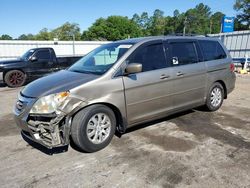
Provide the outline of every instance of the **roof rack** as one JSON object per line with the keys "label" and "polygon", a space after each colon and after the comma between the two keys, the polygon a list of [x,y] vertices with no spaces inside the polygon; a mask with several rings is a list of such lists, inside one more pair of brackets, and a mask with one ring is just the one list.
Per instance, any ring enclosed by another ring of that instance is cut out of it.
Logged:
{"label": "roof rack", "polygon": [[169,36],[189,36],[202,37],[210,37],[208,35],[194,34],[190,33],[186,33],[185,35],[182,33],[174,33],[166,35]]}

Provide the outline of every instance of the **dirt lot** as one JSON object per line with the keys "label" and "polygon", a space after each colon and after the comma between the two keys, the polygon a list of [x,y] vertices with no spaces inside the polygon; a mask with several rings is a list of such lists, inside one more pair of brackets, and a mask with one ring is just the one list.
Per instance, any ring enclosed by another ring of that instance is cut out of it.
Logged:
{"label": "dirt lot", "polygon": [[33,148],[23,140],[12,118],[12,108],[15,102],[17,94],[20,89],[12,89],[1,86],[0,88],[0,187],[45,187],[49,186],[60,187],[173,187],[250,187],[250,76],[237,76],[236,88],[223,105],[219,111],[212,113],[193,110],[148,124],[139,126],[125,134],[121,138],[115,137],[110,146],[99,152],[91,154],[81,153],[70,147],[67,152],[51,155],[47,155],[48,151],[41,148],[37,149]]}

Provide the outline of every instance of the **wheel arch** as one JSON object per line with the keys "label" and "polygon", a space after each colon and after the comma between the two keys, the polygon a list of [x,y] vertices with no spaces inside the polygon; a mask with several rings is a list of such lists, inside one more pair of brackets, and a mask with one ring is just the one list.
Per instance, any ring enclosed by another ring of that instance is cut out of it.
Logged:
{"label": "wheel arch", "polygon": [[227,88],[225,82],[221,80],[218,80],[213,83],[217,83],[216,82],[221,84],[223,88],[224,92],[224,99],[227,99]]}
{"label": "wheel arch", "polygon": [[[11,68],[3,71],[3,83],[7,85],[9,87],[14,88],[23,86],[26,83],[27,79],[27,74],[22,69],[18,68],[13,68],[11,69]],[[8,78],[11,78],[7,75],[13,74],[10,72],[17,72],[17,71],[21,73],[22,75],[23,73],[22,79],[18,79],[17,81],[17,77],[16,79],[15,77],[16,81],[15,83],[11,83],[11,80]]]}
{"label": "wheel arch", "polygon": [[127,122],[125,118],[123,118],[122,114],[119,109],[119,108],[114,105],[110,103],[100,102],[96,103],[94,103],[90,104],[78,109],[79,110],[75,111],[71,117],[74,118],[75,115],[80,111],[90,106],[97,105],[102,105],[106,106],[112,110],[114,112],[117,122],[116,128],[119,133],[124,133],[126,130],[127,126]]}
{"label": "wheel arch", "polygon": [[25,71],[23,69],[19,68],[9,68],[11,69],[4,70],[3,73],[3,80],[4,82],[4,78],[7,72],[15,70],[21,71],[22,72],[26,75],[27,75]]}
{"label": "wheel arch", "polygon": [[4,75],[5,74],[10,71],[17,70],[21,71],[25,74],[27,73],[21,68],[11,68],[3,70]]}

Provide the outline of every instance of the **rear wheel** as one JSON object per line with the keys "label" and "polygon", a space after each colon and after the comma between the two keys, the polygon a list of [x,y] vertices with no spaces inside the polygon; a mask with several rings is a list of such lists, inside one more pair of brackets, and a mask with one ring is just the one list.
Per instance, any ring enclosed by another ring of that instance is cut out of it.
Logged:
{"label": "rear wheel", "polygon": [[218,110],[221,106],[223,102],[224,96],[224,91],[223,86],[219,83],[217,82],[213,84],[210,89],[207,97],[206,106],[209,111],[214,111]]}
{"label": "rear wheel", "polygon": [[78,112],[75,116],[72,123],[71,130],[71,134],[73,142],[82,150],[86,152],[94,152],[102,149],[108,145],[112,139],[113,136],[115,132],[116,126],[116,119],[113,111],[109,108],[103,105],[94,105],[86,108]]}
{"label": "rear wheel", "polygon": [[6,72],[4,76],[4,81],[7,85],[7,86],[11,87],[15,88],[13,87],[18,87],[23,86],[26,80],[26,74],[23,72],[19,70],[12,70],[7,72]]}

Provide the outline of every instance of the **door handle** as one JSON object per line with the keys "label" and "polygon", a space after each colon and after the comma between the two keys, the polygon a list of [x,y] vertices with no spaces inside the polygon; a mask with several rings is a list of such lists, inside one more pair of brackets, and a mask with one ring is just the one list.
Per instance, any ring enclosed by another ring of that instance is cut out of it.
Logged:
{"label": "door handle", "polygon": [[179,76],[183,76],[185,74],[181,72],[177,72],[176,75]]}
{"label": "door handle", "polygon": [[170,77],[169,75],[162,74],[160,77],[160,79],[166,79]]}

